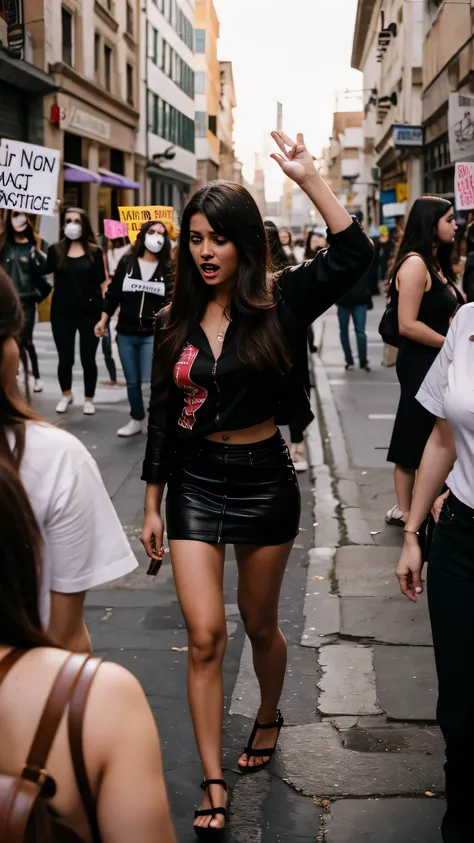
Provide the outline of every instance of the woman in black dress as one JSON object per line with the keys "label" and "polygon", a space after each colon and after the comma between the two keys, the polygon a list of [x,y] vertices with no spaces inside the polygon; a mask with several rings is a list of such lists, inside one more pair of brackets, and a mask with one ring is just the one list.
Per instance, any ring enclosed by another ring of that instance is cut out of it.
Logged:
{"label": "woman in black dress", "polygon": [[463,299],[454,285],[451,264],[451,250],[457,228],[452,204],[445,199],[427,196],[416,200],[410,213],[391,277],[391,297],[398,310],[398,320],[401,343],[397,359],[397,375],[402,389],[387,459],[395,465],[394,475],[397,505],[388,512],[386,518],[387,523],[402,525],[409,514],[416,472],[419,467],[426,443],[432,431],[435,418],[414,398],[444,342],[452,318]]}
{"label": "woman in black dress", "polygon": [[171,305],[162,312],[157,324],[147,448],[142,476],[147,485],[142,541],[151,560],[150,573],[156,573],[163,557],[164,524],[160,512],[166,484],[167,530],[176,589],[188,631],[188,691],[196,738],[204,770],[204,799],[195,819],[196,833],[215,836],[225,827],[227,786],[222,776],[223,660],[226,644],[226,627],[223,582],[225,544],[234,544],[239,574],[237,601],[251,645],[262,698],[257,720],[238,766],[245,771],[259,770],[272,756],[283,721],[278,705],[286,669],[287,647],[278,623],[278,606],[281,583],[299,523],[300,503],[298,484],[289,453],[276,424],[288,424],[294,417],[306,425],[313,415],[300,377],[306,365],[307,327],[357,281],[372,261],[372,247],[357,222],[352,220],[319,175],[300,133],[295,144],[283,132],[272,134],[282,153],[273,156],[286,175],[298,184],[323,215],[332,233],[330,247],[311,262],[286,269],[275,278],[268,271],[268,247],[264,224],[254,200],[243,187],[227,182],[208,185],[195,195],[183,213],[175,286]]}

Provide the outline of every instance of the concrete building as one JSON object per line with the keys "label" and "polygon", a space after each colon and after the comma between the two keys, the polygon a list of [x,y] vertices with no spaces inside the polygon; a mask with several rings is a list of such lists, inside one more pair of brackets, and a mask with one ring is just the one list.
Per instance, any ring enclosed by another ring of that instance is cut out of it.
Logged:
{"label": "concrete building", "polygon": [[139,56],[139,0],[46,0],[39,0],[43,8],[45,64],[58,91],[48,97],[44,144],[62,150],[64,165],[64,203],[83,206],[89,213],[95,231],[100,230],[100,219],[117,216],[117,205],[134,204],[138,196],[135,166],[136,133],[138,128]]}
{"label": "concrete building", "polygon": [[329,147],[324,151],[324,176],[335,194],[350,213],[364,212],[366,208],[366,185],[360,183],[363,167],[363,151],[364,145],[363,126],[364,116],[363,112],[348,112],[340,111],[334,113],[332,134]]}
{"label": "concrete building", "polygon": [[221,88],[220,65],[217,56],[217,44],[219,36],[219,22],[213,0],[196,0],[194,21],[195,29],[195,61],[196,79],[195,102],[196,107],[195,126],[197,169],[195,190],[218,178],[220,161],[219,155],[220,147],[218,131],[219,108]]}
{"label": "concrete building", "polygon": [[[424,13],[423,82],[424,170],[424,189],[454,200],[454,163],[474,160],[474,71],[473,48],[474,22],[471,5],[428,2],[424,0],[423,7]],[[458,221],[462,223],[462,215]]]}
{"label": "concrete building", "polygon": [[[376,197],[381,201],[380,221],[394,228],[398,219],[405,216],[413,202],[422,193],[422,99],[423,3],[406,3],[401,0],[359,0],[353,42],[352,66],[364,73],[364,142],[363,181],[367,181],[368,215],[372,218],[377,218]],[[376,194],[376,167],[379,171],[380,194]]]}
{"label": "concrete building", "polygon": [[195,140],[194,133],[195,106],[194,99],[195,84],[194,63],[194,0],[143,0],[141,8],[141,42],[144,47],[141,51],[140,121],[137,148],[138,177],[142,184],[142,199],[144,203],[170,205],[174,207],[177,222],[191,192],[196,174]]}
{"label": "concrete building", "polygon": [[55,91],[55,84],[48,75],[44,47],[44,21],[38,7],[43,5],[41,0],[17,0],[9,5],[0,16],[0,137],[39,144],[44,144],[45,120],[44,95]]}
{"label": "concrete building", "polygon": [[232,63],[228,61],[220,61],[220,94],[218,124],[217,128],[220,145],[219,154],[219,166],[218,177],[222,179],[242,183],[242,165],[235,157],[233,132],[234,128],[234,116],[233,111],[237,104],[235,90],[232,67]]}

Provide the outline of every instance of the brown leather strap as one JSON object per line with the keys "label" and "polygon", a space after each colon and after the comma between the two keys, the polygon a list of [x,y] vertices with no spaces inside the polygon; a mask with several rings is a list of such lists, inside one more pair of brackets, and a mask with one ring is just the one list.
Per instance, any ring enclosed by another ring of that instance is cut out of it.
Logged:
{"label": "brown leather strap", "polygon": [[20,648],[13,648],[0,662],[0,684],[1,684],[11,669],[26,651]]}
{"label": "brown leather strap", "polygon": [[50,749],[61,721],[63,714],[87,659],[88,655],[71,654],[64,662],[52,687],[40,719],[28,756],[24,773],[44,770]]}
{"label": "brown leather strap", "polygon": [[97,819],[97,807],[90,786],[85,765],[83,750],[83,728],[84,718],[88,697],[92,683],[102,660],[96,657],[90,657],[84,667],[75,688],[70,702],[68,724],[70,750],[77,784],[88,819],[94,843],[100,843],[100,834]]}

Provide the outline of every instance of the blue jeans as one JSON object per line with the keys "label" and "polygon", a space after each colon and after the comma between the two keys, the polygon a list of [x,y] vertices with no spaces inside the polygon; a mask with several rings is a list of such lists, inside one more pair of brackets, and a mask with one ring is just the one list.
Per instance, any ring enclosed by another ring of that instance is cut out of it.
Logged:
{"label": "blue jeans", "polygon": [[349,327],[350,317],[352,316],[357,342],[359,362],[361,367],[367,365],[367,344],[366,327],[367,305],[356,305],[349,307],[338,305],[338,314],[340,333],[340,338],[347,366],[355,364],[354,363],[349,337]]}
{"label": "blue jeans", "polygon": [[145,417],[145,412],[142,393],[142,383],[149,385],[151,380],[151,376],[154,336],[143,337],[126,335],[118,332],[117,341],[119,354],[127,386],[127,391],[132,419],[142,421]]}

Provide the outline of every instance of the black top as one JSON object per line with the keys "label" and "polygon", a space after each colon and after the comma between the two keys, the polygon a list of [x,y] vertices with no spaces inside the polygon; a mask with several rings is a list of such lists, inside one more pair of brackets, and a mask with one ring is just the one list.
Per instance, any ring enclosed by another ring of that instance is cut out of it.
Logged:
{"label": "black top", "polygon": [[77,258],[66,257],[62,269],[58,268],[59,253],[57,244],[49,247],[47,255],[45,274],[54,273],[54,292],[52,300],[52,313],[72,317],[78,317],[94,315],[99,319],[102,307],[102,301],[101,284],[105,283],[106,278],[102,250],[96,246],[90,246],[92,254],[92,263],[87,254]]}
{"label": "black top", "polygon": [[111,317],[120,305],[120,312],[117,325],[117,332],[127,335],[142,336],[153,336],[156,317],[157,313],[162,309],[168,299],[172,280],[169,272],[166,276],[158,262],[151,278],[147,281],[143,281],[139,261],[129,255],[124,255],[118,265],[112,281],[107,290],[102,309]]}
{"label": "black top", "polygon": [[[431,288],[423,294],[420,304],[417,320],[423,323],[441,335],[446,336],[452,319],[458,307],[464,303],[463,297],[452,282],[446,284],[432,268],[429,272],[431,279]],[[420,343],[405,337],[401,337],[400,352],[405,348],[411,348],[415,346],[428,353],[437,355],[440,349]],[[399,294],[394,283],[392,284],[391,293],[391,301],[398,309],[398,302]]]}
{"label": "black top", "polygon": [[176,362],[168,399],[156,405],[152,398],[148,428],[148,438],[142,477],[148,483],[167,483],[175,446],[179,446],[178,435],[188,439],[194,436],[203,437],[220,430],[238,430],[253,426],[274,417],[277,424],[287,424],[294,419],[305,426],[313,419],[308,396],[302,383],[302,374],[307,363],[307,330],[309,325],[339,299],[344,292],[366,271],[372,259],[373,249],[358,223],[354,222],[347,229],[330,237],[330,247],[321,251],[312,261],[283,270],[278,279],[280,297],[277,305],[279,319],[289,348],[292,365],[289,375],[276,376],[270,370],[262,371],[241,363],[235,344],[235,325],[230,323],[224,341],[221,355],[216,362],[206,336],[200,325],[194,327]]}
{"label": "black top", "polygon": [[337,303],[340,306],[351,308],[356,306],[363,305],[370,307],[372,299],[369,285],[373,264],[372,264],[367,271],[347,293],[345,293]]}

